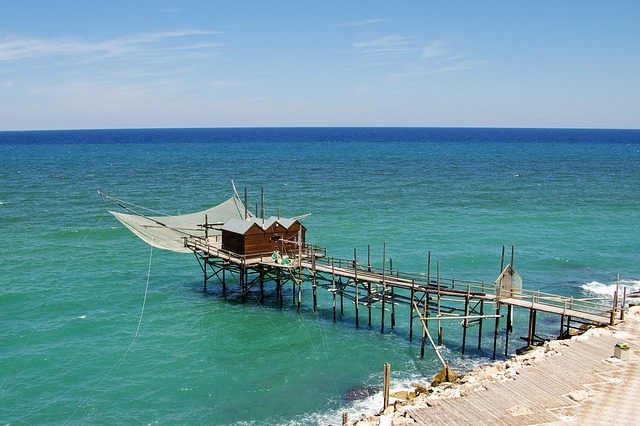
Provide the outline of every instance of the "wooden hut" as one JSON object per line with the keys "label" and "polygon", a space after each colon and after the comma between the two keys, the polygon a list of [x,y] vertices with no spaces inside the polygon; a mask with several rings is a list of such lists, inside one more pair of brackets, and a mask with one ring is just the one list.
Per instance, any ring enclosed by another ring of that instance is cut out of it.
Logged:
{"label": "wooden hut", "polygon": [[[304,244],[306,229],[299,220],[293,219],[270,217],[269,219],[253,218],[246,220],[232,218],[221,227],[222,237],[222,248],[230,252],[241,255],[256,255],[276,252],[285,253],[298,250],[297,242]],[[300,233],[300,241],[297,240]]]}

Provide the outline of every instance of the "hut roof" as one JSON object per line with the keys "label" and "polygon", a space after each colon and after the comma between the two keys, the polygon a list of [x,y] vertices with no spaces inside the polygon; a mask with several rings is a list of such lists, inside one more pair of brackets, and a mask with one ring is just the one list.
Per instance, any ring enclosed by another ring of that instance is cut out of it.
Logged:
{"label": "hut roof", "polygon": [[227,231],[239,234],[244,234],[252,227],[256,225],[265,230],[269,229],[273,224],[277,223],[287,229],[289,229],[298,220],[287,218],[278,218],[274,216],[264,219],[253,217],[246,220],[235,218],[229,219],[221,228],[221,230]]}

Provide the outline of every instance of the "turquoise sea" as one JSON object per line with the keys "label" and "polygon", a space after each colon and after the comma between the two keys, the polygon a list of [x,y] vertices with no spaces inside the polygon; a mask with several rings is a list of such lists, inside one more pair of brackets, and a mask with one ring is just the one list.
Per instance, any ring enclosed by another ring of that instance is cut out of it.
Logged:
{"label": "turquoise sea", "polygon": [[[152,249],[124,228],[107,210],[120,209],[97,194],[97,190],[157,212],[176,214],[203,210],[232,196],[232,179],[241,193],[247,187],[251,209],[256,207],[264,187],[267,215],[293,216],[311,213],[304,221],[308,241],[327,247],[329,256],[350,258],[355,248],[362,258],[370,245],[373,264],[382,266],[383,246],[395,269],[425,273],[430,250],[433,269],[438,261],[442,276],[493,282],[499,274],[502,245],[515,246],[515,266],[526,288],[581,297],[611,294],[618,277],[630,292],[640,288],[640,130],[417,128],[248,128],[228,129],[99,130],[0,132],[0,324],[0,424],[128,424],[275,425],[339,424],[345,410],[351,419],[380,410],[383,363],[392,364],[392,388],[408,387],[411,382],[426,383],[441,367],[431,349],[420,359],[420,339],[408,340],[407,313],[399,313],[397,328],[380,333],[379,320],[369,329],[361,311],[360,329],[356,329],[352,309],[333,323],[330,294],[321,293],[319,312],[313,313],[308,292],[303,295],[303,309],[255,299],[223,298],[219,287],[209,282],[209,292],[202,291],[202,272],[194,256]],[[486,346],[460,357],[460,324],[445,329],[443,354],[459,372],[491,360],[492,327],[486,327]],[[526,320],[517,320],[509,347],[516,350],[526,332]],[[542,319],[539,332],[552,337],[558,330],[557,319]]]}

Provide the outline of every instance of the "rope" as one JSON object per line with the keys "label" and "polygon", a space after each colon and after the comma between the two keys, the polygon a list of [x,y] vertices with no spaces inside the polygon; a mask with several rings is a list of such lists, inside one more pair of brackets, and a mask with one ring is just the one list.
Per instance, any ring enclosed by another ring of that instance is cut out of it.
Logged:
{"label": "rope", "polygon": [[118,205],[126,210],[131,211],[139,215],[145,216],[141,214],[134,211],[130,206],[140,209],[148,211],[154,213],[156,213],[162,216],[169,216],[169,214],[167,213],[155,210],[142,206],[133,203],[120,200],[105,194],[98,190],[97,193],[102,196],[106,199]]}
{"label": "rope", "polygon": [[77,248],[79,248],[85,241],[89,236],[95,229],[105,216],[106,216],[107,212],[103,212],[102,216],[99,219],[96,223],[89,231],[80,242],[76,247]]}
{"label": "rope", "polygon": [[134,345],[137,339],[139,330],[141,325],[148,292],[150,278],[153,250],[153,246],[151,246],[147,279],[143,303],[139,320],[136,330],[130,345],[118,360],[101,379],[98,383],[92,390],[80,403],[63,424],[67,424],[77,412],[97,390],[112,372],[126,357]]}
{"label": "rope", "polygon": [[[137,337],[139,332],[142,321],[144,311],[146,303],[149,285],[152,261],[153,250],[153,246],[149,246],[151,247],[150,252],[149,264],[148,269],[148,273],[142,307],[139,320],[136,331],[134,337],[134,342]],[[133,341],[132,344],[133,346]]]}

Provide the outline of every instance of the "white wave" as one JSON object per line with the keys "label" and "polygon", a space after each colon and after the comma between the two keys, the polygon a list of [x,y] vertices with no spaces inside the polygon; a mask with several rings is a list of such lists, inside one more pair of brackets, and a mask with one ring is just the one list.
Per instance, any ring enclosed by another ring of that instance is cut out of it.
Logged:
{"label": "white wave", "polygon": [[601,296],[606,296],[613,298],[617,288],[619,291],[619,298],[623,295],[626,288],[626,294],[629,295],[632,293],[640,291],[640,280],[633,280],[626,279],[620,280],[619,284],[616,282],[605,284],[595,281],[585,284],[581,286],[584,291]]}

